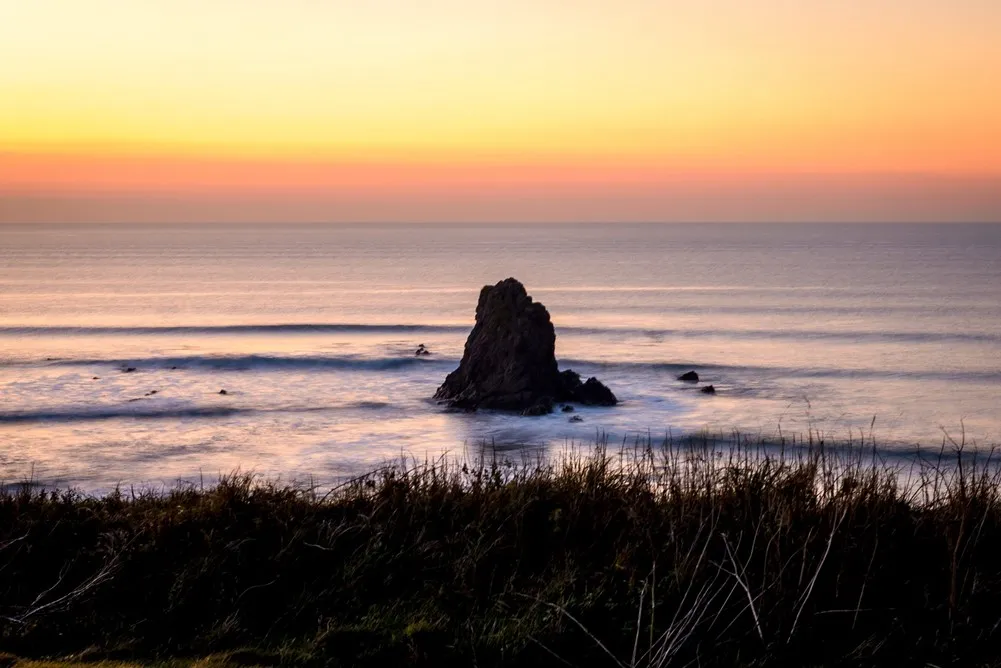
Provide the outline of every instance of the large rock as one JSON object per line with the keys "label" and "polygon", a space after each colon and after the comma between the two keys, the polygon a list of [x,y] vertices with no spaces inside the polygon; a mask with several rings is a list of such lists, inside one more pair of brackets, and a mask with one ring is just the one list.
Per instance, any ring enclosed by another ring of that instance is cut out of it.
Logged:
{"label": "large rock", "polygon": [[582,383],[579,375],[569,370],[560,373],[555,356],[555,331],[548,312],[542,304],[532,300],[521,283],[512,277],[491,286],[485,286],[481,291],[476,309],[475,324],[466,342],[463,357],[458,368],[448,375],[434,396],[454,407],[475,408],[491,408],[522,411],[529,415],[551,412],[553,401],[574,401],[587,404],[614,405],[617,401],[613,393],[593,377]]}

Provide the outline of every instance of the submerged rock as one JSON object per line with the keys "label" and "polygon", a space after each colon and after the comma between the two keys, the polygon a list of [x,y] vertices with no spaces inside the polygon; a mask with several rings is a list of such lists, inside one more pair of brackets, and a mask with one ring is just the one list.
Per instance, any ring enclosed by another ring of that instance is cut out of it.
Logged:
{"label": "submerged rock", "polygon": [[578,423],[583,422],[583,417],[579,415],[572,415],[568,420],[568,422],[574,423]]}
{"label": "submerged rock", "polygon": [[223,389],[222,389],[217,393],[220,395],[226,395],[228,394],[227,390]]}
{"label": "submerged rock", "polygon": [[561,407],[561,411],[565,413],[571,413],[575,411],[575,409],[572,405],[568,404],[566,404]]}
{"label": "submerged rock", "polygon": [[456,414],[463,413],[468,414],[472,413],[476,413],[477,409],[473,407],[468,407],[450,406],[445,409],[445,411],[443,412]]}
{"label": "submerged rock", "polygon": [[586,404],[613,405],[618,402],[613,393],[596,379],[592,378],[582,384],[579,374],[568,370],[560,373],[555,356],[555,331],[548,312],[542,304],[532,300],[521,283],[512,277],[491,286],[486,286],[481,290],[476,310],[475,324],[466,342],[463,356],[458,368],[448,375],[433,397],[453,407],[490,408],[521,411],[525,414],[538,415],[552,411],[553,402],[572,401]]}
{"label": "submerged rock", "polygon": [[707,394],[715,394],[716,390],[713,385],[708,385],[701,388],[701,392]]}
{"label": "submerged rock", "polygon": [[699,382],[699,375],[693,370],[678,376],[678,380],[688,382]]}
{"label": "submerged rock", "polygon": [[529,407],[522,410],[521,414],[524,416],[539,416],[549,414],[553,412],[553,404],[550,397],[541,397],[536,403]]}
{"label": "submerged rock", "polygon": [[432,354],[425,346],[422,342],[418,347],[415,352],[415,356],[424,356]]}

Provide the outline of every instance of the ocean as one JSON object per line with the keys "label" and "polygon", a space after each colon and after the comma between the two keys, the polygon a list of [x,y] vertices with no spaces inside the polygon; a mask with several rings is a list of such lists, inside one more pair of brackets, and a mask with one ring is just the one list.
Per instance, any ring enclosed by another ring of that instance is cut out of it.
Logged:
{"label": "ocean", "polygon": [[[985,448],[1001,442],[1001,225],[569,225],[146,226],[0,226],[0,481],[105,492],[117,486],[171,487],[179,481],[210,483],[226,472],[253,472],[270,479],[327,485],[404,457],[420,461],[441,456],[534,456],[604,440],[614,443],[681,438],[701,431],[766,437],[811,433],[832,441],[871,435],[887,453],[939,447],[946,438]],[[581,423],[562,413],[530,418],[495,412],[452,413],[430,399],[441,381],[458,364],[481,286],[514,276],[552,313],[561,367],[600,377],[622,400],[617,408],[578,408]],[[675,377],[693,369],[718,392],[708,396]],[[415,357],[419,343],[434,354]]]}

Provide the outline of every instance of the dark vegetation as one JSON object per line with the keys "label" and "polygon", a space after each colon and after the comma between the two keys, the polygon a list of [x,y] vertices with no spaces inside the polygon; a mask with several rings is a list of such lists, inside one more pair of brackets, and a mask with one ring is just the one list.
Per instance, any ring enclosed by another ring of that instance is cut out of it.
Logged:
{"label": "dark vegetation", "polygon": [[224,654],[232,664],[290,665],[921,666],[1001,665],[1001,513],[998,471],[987,455],[944,451],[894,467],[866,444],[774,449],[740,444],[720,455],[711,439],[697,442],[567,457],[557,465],[487,462],[475,467],[440,462],[387,468],[322,495],[317,490],[277,486],[239,475],[210,488],[133,495],[123,491],[99,498],[17,486],[0,495],[0,655],[148,661]]}

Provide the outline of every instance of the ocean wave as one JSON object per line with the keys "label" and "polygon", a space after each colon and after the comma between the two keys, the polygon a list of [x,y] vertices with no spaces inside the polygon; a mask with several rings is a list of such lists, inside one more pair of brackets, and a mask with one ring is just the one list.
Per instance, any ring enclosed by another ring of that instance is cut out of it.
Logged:
{"label": "ocean wave", "polygon": [[877,342],[908,343],[983,342],[1001,343],[1001,333],[989,332],[939,332],[917,331],[800,331],[784,329],[752,330],[706,329],[673,329],[616,327],[602,328],[569,326],[557,328],[557,332],[597,336],[605,335],[690,338],[767,339],[810,341]]}
{"label": "ocean wave", "polygon": [[53,359],[44,361],[47,366],[112,366],[119,369],[132,368],[139,372],[152,369],[163,370],[205,369],[231,371],[302,369],[354,370],[367,371],[387,371],[400,370],[422,365],[457,365],[458,360],[409,356],[374,358],[350,356],[210,355],[108,359]]}
{"label": "ocean wave", "polygon": [[[458,366],[459,359],[438,356],[420,357],[409,355],[382,357],[307,355],[195,355],[166,357],[83,359],[53,359],[29,361],[0,362],[0,366],[33,366],[42,364],[48,367],[109,367],[120,371],[131,368],[139,373],[147,371],[246,371],[250,372],[287,371],[351,371],[376,373],[428,369],[443,375]],[[730,376],[757,376],[773,378],[808,378],[938,380],[969,382],[1001,383],[1001,369],[960,370],[950,369],[915,369],[909,370],[862,368],[731,365],[692,361],[682,362],[655,360],[601,360],[559,357],[560,368],[596,374],[612,372],[641,374],[646,373],[679,375],[693,369],[704,375],[716,378]]]}
{"label": "ocean wave", "polygon": [[326,323],[281,323],[269,324],[163,326],[0,326],[0,334],[18,336],[41,335],[159,335],[194,334],[314,333],[370,333],[421,332],[436,333],[468,332],[471,326],[465,325],[380,324]]}
{"label": "ocean wave", "polygon": [[242,413],[257,412],[252,410],[229,407],[160,408],[135,406],[131,407],[116,406],[80,409],[59,409],[0,413],[0,423],[47,421],[77,421],[106,420],[122,418],[131,418],[154,419],[227,417]]}
{"label": "ocean wave", "polygon": [[360,401],[338,406],[267,408],[216,406],[197,406],[179,407],[157,406],[152,402],[137,402],[133,400],[124,405],[80,408],[48,409],[28,411],[0,412],[0,424],[11,423],[48,421],[73,422],[110,420],[126,418],[138,418],[146,420],[192,418],[221,418],[243,415],[282,413],[311,413],[350,410],[381,410],[393,407],[390,403],[374,401]]}
{"label": "ocean wave", "polygon": [[[1001,332],[975,331],[884,331],[862,330],[829,331],[776,329],[682,329],[651,327],[601,327],[571,325],[556,327],[557,335],[564,334],[594,336],[622,336],[684,338],[771,339],[794,341],[808,341],[916,343],[1001,343]],[[396,333],[467,334],[473,324],[457,325],[317,323],[313,324],[288,323],[284,324],[261,324],[202,326],[4,326],[0,327],[0,335],[21,336],[62,335],[185,335],[296,334],[329,334],[348,333],[391,334]]]}
{"label": "ocean wave", "polygon": [[560,358],[560,367],[597,372],[650,372],[679,375],[692,369],[707,377],[717,378],[721,376],[759,376],[773,378],[812,378],[867,379],[942,380],[968,382],[1001,383],[1001,370],[893,370],[860,368],[759,366],[664,362],[626,361],[600,361]]}

